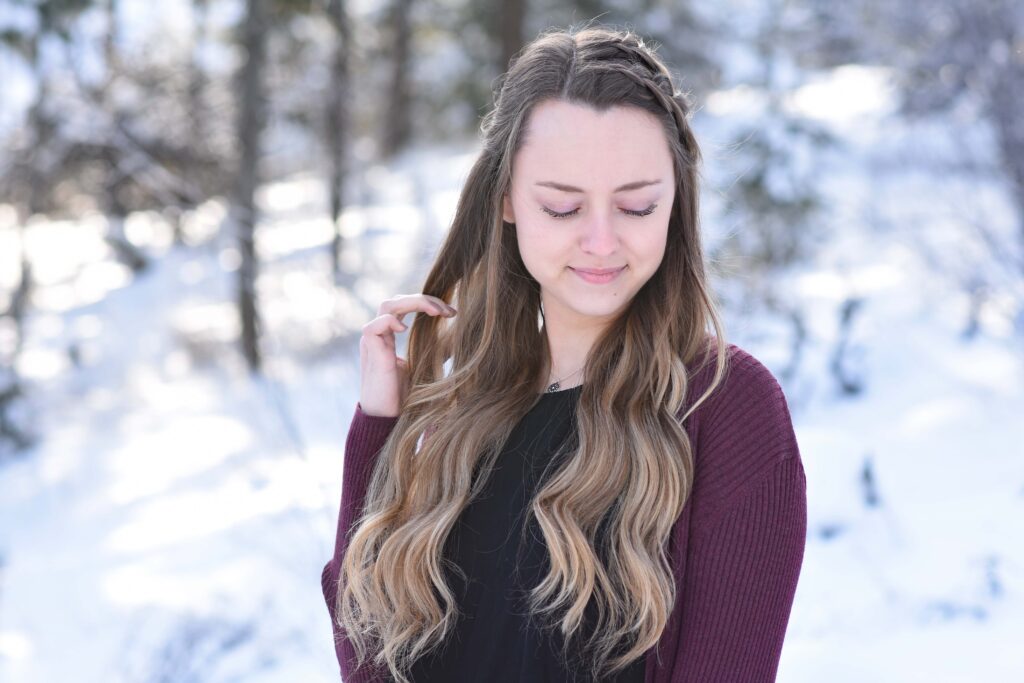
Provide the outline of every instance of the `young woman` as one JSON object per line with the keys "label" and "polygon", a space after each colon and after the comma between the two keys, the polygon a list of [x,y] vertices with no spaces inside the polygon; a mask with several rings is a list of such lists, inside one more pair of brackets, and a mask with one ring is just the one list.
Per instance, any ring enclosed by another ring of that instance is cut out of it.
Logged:
{"label": "young woman", "polygon": [[[658,57],[633,32],[592,28],[547,32],[523,49],[499,82],[493,110],[483,120],[483,147],[463,189],[452,226],[420,293],[389,298],[362,330],[360,395],[347,436],[336,546],[321,578],[344,681],[550,682],[573,681],[745,683],[774,680],[803,559],[806,528],[805,473],[784,394],[771,372],[753,356],[725,340],[706,277],[698,220],[698,147],[688,122],[691,107]],[[406,360],[396,356],[394,336],[407,313],[415,313]]]}

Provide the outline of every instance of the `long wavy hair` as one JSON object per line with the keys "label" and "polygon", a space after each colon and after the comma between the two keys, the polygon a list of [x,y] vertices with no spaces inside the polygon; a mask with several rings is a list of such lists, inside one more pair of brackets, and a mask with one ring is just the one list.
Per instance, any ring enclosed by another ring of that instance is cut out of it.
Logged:
{"label": "long wavy hair", "polygon": [[[407,343],[410,384],[398,421],[377,458],[361,514],[353,525],[339,577],[338,620],[357,653],[357,667],[369,657],[403,683],[414,661],[444,642],[457,621],[458,605],[444,570],[462,571],[444,557],[445,541],[464,508],[480,492],[512,429],[541,398],[550,363],[538,284],[525,267],[518,250],[514,224],[503,222],[502,199],[511,187],[512,161],[531,111],[541,100],[556,99],[604,110],[612,106],[636,106],[661,120],[672,153],[676,188],[663,261],[620,316],[609,325],[587,354],[575,415],[576,435],[529,502],[551,560],[546,578],[529,592],[529,610],[564,637],[563,655],[573,637],[588,636],[585,646],[595,679],[618,671],[656,645],[675,603],[675,584],[667,553],[669,534],[691,492],[694,470],[692,445],[682,423],[723,381],[728,359],[723,326],[706,278],[698,215],[699,148],[689,125],[691,106],[654,50],[631,30],[591,26],[545,31],[516,55],[494,89],[494,105],[481,122],[483,145],[462,190],[452,225],[421,290],[455,305],[460,314],[448,320],[418,312]],[[687,407],[688,384],[695,373],[713,362],[716,370],[704,395]],[[584,612],[597,615],[590,634]]]}

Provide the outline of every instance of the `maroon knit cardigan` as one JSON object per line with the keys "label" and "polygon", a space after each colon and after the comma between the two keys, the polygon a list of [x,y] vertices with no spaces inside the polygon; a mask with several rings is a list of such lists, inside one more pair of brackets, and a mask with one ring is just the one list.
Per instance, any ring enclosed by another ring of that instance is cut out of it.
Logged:
{"label": "maroon knit cardigan", "polygon": [[[775,680],[805,550],[807,503],[805,474],[786,398],[774,375],[755,357],[734,344],[728,344],[731,368],[724,382],[707,401],[685,419],[684,425],[694,447],[695,475],[692,492],[672,530],[668,547],[677,589],[676,601],[658,644],[647,653],[645,683],[761,683]],[[342,489],[334,554],[322,571],[322,589],[332,624],[343,683],[383,683],[392,679],[385,670],[366,662],[356,671],[354,648],[337,623],[335,606],[339,571],[351,526],[361,511],[375,459],[399,418],[366,415],[357,402],[346,440],[342,476]],[[708,388],[714,368],[711,364],[691,378],[686,407]]]}

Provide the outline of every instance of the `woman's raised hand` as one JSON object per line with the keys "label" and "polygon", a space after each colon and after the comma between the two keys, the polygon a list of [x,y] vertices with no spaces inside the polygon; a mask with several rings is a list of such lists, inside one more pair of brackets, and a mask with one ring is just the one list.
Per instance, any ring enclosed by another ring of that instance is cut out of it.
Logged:
{"label": "woman's raised hand", "polygon": [[409,389],[408,362],[396,355],[395,333],[405,331],[408,327],[401,321],[407,313],[421,311],[431,315],[454,316],[458,311],[439,298],[419,293],[408,295],[399,295],[383,301],[378,310],[378,316],[363,326],[360,344],[360,358],[361,378],[359,403],[364,413],[375,416],[397,417]]}

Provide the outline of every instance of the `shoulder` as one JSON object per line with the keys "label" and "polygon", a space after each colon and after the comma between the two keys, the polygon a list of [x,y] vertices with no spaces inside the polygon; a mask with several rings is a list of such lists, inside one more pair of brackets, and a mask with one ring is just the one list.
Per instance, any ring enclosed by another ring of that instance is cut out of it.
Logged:
{"label": "shoulder", "polygon": [[733,343],[728,343],[729,361],[726,375],[722,383],[715,407],[718,411],[738,409],[758,413],[786,408],[788,413],[788,407],[783,389],[773,372],[761,361],[750,352]]}
{"label": "shoulder", "polygon": [[[695,412],[692,432],[695,460],[694,495],[715,506],[729,501],[784,467],[802,470],[799,448],[785,392],[773,372],[753,354],[731,342],[728,346],[728,367],[725,375],[708,399]],[[698,372],[693,381],[694,398],[700,397],[707,389],[714,374],[714,365]]]}
{"label": "shoulder", "polygon": [[[702,422],[722,411],[741,409],[763,410],[787,406],[784,392],[774,373],[752,353],[732,342],[726,344],[726,365],[724,374],[712,393],[692,414]],[[713,356],[692,373],[688,390],[687,406],[691,405],[706,392],[714,378],[715,370],[715,360]]]}
{"label": "shoulder", "polygon": [[[724,374],[710,396],[693,412],[703,423],[724,411],[760,411],[783,408],[788,409],[785,394],[779,381],[769,367],[750,352],[732,342],[726,344],[727,361]],[[714,378],[715,362],[712,358],[693,373],[688,391],[688,406],[706,392]]]}

